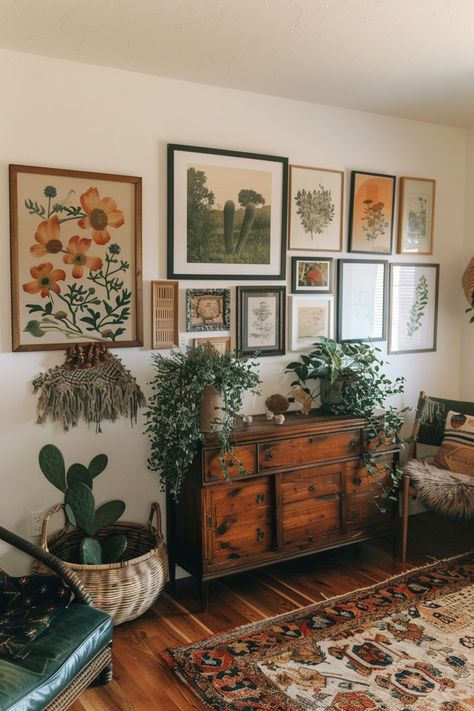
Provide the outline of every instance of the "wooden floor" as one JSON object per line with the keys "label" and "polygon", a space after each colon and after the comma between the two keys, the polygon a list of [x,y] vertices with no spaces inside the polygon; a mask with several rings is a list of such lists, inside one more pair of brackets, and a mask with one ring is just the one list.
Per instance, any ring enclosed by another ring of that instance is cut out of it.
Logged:
{"label": "wooden floor", "polygon": [[[209,609],[204,613],[200,613],[197,587],[192,579],[179,581],[175,598],[165,592],[151,610],[136,621],[120,625],[114,633],[114,680],[106,686],[88,689],[72,707],[71,711],[178,711],[201,710],[206,709],[187,688],[176,679],[160,657],[160,652],[169,646],[180,646],[241,625],[308,605],[314,602],[378,582],[401,571],[399,563],[393,561],[391,540],[380,539],[269,567],[263,570],[232,576],[210,584]],[[429,514],[421,514],[410,518],[409,550],[407,567],[413,567],[474,548],[474,533],[471,526],[457,524]]]}

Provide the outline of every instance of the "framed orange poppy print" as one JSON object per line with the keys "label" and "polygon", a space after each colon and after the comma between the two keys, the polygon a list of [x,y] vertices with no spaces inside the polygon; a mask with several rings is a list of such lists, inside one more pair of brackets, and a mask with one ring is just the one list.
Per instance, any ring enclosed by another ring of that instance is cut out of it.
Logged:
{"label": "framed orange poppy print", "polygon": [[114,347],[142,346],[141,221],[141,178],[137,177],[26,166],[10,165],[10,206],[12,313],[13,351],[24,351],[62,349],[74,342],[104,342]]}

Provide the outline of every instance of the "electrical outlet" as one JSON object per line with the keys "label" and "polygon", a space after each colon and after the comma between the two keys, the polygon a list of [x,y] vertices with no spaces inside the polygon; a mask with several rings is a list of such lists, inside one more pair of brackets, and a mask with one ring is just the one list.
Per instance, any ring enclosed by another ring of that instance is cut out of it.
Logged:
{"label": "electrical outlet", "polygon": [[38,511],[36,512],[30,512],[30,535],[33,537],[37,537],[41,535],[42,527],[44,516],[44,511]]}

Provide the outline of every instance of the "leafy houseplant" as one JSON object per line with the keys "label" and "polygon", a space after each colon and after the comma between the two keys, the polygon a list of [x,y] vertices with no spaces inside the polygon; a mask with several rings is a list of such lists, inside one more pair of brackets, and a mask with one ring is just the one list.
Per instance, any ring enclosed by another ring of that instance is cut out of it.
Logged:
{"label": "leafy houseplant", "polygon": [[168,358],[156,353],[152,356],[155,375],[151,383],[153,391],[147,412],[146,431],[150,437],[151,453],[148,464],[151,470],[159,471],[163,488],[167,486],[171,495],[177,499],[188,468],[203,439],[203,434],[200,429],[200,409],[206,387],[212,386],[222,398],[222,404],[215,408],[214,427],[218,435],[222,471],[227,475],[226,456],[232,449],[231,437],[235,419],[241,406],[244,392],[259,393],[260,378],[253,368],[256,364],[235,353],[219,353],[213,348],[205,345],[188,348],[186,352],[174,351]]}
{"label": "leafy houseplant", "polygon": [[[408,408],[400,410],[392,406],[385,406],[387,398],[403,392],[405,379],[398,376],[393,382],[383,372],[384,361],[377,354],[381,351],[370,344],[358,343],[338,343],[332,339],[322,338],[308,355],[302,355],[300,361],[290,363],[286,370],[297,377],[291,384],[300,386],[314,398],[321,394],[322,409],[332,414],[349,415],[365,418],[368,436],[368,450],[362,456],[369,475],[373,476],[382,487],[382,497],[396,500],[396,493],[402,477],[402,469],[397,465],[393,471],[390,465],[391,482],[388,488],[382,486],[379,475],[381,463],[374,454],[389,443],[402,447],[406,440],[399,435],[403,422],[403,414]],[[382,463],[384,468],[389,468],[388,464]]]}
{"label": "leafy houseplant", "polygon": [[39,452],[39,465],[46,478],[66,496],[64,502],[67,519],[70,523],[83,531],[85,535],[80,544],[80,559],[82,564],[91,565],[117,562],[126,550],[127,540],[123,534],[110,536],[101,542],[96,537],[101,531],[118,520],[125,510],[125,503],[120,500],[109,501],[96,509],[94,497],[92,491],[93,479],[106,469],[108,461],[106,454],[100,454],[93,458],[88,467],[78,463],[73,464],[66,470],[63,455],[55,445],[47,444]]}

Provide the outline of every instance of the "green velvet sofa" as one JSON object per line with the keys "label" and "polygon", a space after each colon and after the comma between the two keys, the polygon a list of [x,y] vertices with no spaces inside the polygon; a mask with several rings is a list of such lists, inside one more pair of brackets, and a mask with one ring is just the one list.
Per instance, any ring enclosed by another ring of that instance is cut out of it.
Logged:
{"label": "green velvet sofa", "polygon": [[[111,618],[105,613],[92,607],[91,597],[82,585],[78,577],[61,561],[0,526],[0,538],[45,564],[61,578],[62,582],[48,576],[47,580],[55,581],[59,601],[56,605],[48,599],[33,622],[34,634],[26,627],[21,606],[33,599],[41,601],[45,590],[49,588],[49,583],[44,585],[42,576],[13,579],[3,575],[9,586],[0,598],[5,609],[0,609],[0,639],[4,641],[0,658],[0,711],[57,711],[68,708],[87,686],[93,683],[98,684],[107,683],[112,676],[111,648],[113,625]],[[18,580],[27,591],[23,596],[16,594]],[[13,612],[8,596],[13,589],[16,607]],[[60,597],[64,597],[67,591],[68,602],[59,604]],[[40,616],[45,608],[48,614]],[[32,589],[32,598],[28,593]]]}

